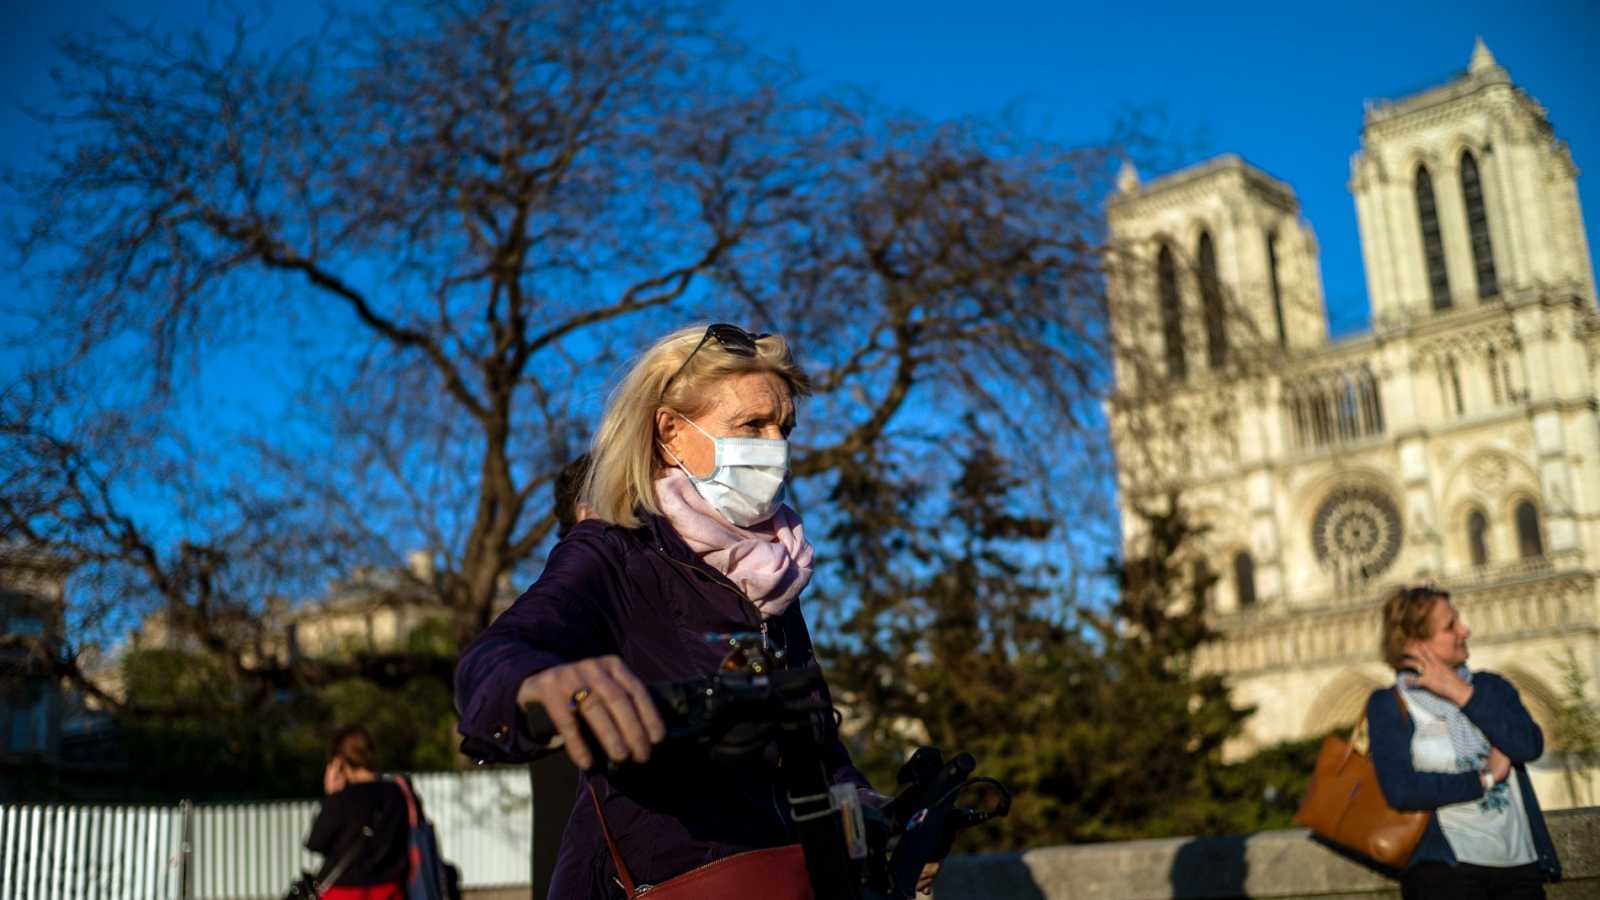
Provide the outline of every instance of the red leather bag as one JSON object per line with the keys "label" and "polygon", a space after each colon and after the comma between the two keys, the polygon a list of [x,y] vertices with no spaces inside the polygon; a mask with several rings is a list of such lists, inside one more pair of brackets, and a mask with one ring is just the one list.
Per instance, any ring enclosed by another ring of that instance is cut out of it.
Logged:
{"label": "red leather bag", "polygon": [[591,786],[589,790],[618,878],[629,897],[643,897],[649,900],[747,900],[754,897],[763,900],[815,900],[800,844],[743,852],[705,864],[661,883],[652,885],[637,885],[628,870],[608,827],[599,799]]}

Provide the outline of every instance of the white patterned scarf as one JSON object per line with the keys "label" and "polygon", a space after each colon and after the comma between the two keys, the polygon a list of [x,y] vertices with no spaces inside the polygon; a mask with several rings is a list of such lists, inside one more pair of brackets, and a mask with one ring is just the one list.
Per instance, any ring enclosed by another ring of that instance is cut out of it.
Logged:
{"label": "white patterned scarf", "polygon": [[[1444,720],[1456,760],[1456,772],[1479,772],[1483,770],[1491,748],[1490,742],[1480,729],[1451,701],[1415,684],[1415,675],[1408,671],[1402,671],[1397,674],[1396,687],[1403,690],[1408,703]],[[1499,808],[1508,803],[1509,778],[1490,790],[1479,803],[1487,808]],[[1469,686],[1472,681],[1472,673],[1465,664],[1454,670]]]}

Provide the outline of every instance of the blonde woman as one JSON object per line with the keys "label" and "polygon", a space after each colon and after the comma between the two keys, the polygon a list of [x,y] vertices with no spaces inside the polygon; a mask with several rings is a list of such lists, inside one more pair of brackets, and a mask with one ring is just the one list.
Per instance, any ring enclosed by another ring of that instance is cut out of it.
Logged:
{"label": "blonde woman", "polygon": [[[538,751],[523,725],[525,709],[537,702],[549,713],[574,764],[587,771],[595,763],[578,730],[580,716],[611,760],[647,763],[665,731],[644,684],[701,677],[718,671],[725,650],[704,641],[706,633],[760,632],[790,668],[814,665],[811,641],[797,601],[812,575],[814,554],[798,515],[781,501],[789,464],[788,437],[796,425],[796,400],[809,394],[810,383],[782,338],[722,324],[671,333],[646,351],[615,390],[596,432],[581,501],[587,514],[554,549],[539,580],[464,653],[457,670],[456,693],[462,732],[482,756],[508,761],[526,760]],[[566,828],[549,895],[554,900],[621,896],[621,886],[659,885],[703,865],[745,852],[790,846],[796,839],[775,765],[764,763],[735,768],[676,758],[634,768],[631,778],[586,771]],[[764,872],[765,897],[810,896],[801,856],[793,852]],[[827,755],[832,781],[867,785],[837,741]]]}
{"label": "blonde woman", "polygon": [[1560,865],[1525,766],[1543,753],[1543,737],[1512,684],[1494,673],[1467,668],[1469,629],[1446,592],[1430,586],[1397,589],[1384,604],[1382,647],[1386,662],[1397,672],[1396,687],[1373,692],[1366,706],[1372,758],[1385,799],[1396,809],[1434,811],[1426,831],[1401,881],[1404,900],[1533,900],[1544,897],[1543,882],[1560,878]]}

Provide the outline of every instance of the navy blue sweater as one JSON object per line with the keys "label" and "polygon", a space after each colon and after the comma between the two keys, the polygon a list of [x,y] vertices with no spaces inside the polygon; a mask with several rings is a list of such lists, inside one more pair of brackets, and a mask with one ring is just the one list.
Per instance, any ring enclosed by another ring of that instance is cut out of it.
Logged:
{"label": "navy blue sweater", "polygon": [[[1370,695],[1366,709],[1370,738],[1370,753],[1383,794],[1390,805],[1397,810],[1433,810],[1446,805],[1475,800],[1485,794],[1477,772],[1449,773],[1419,772],[1413,767],[1411,745],[1415,727],[1409,716],[1403,717],[1393,689],[1380,689]],[[1515,688],[1502,677],[1490,672],[1473,672],[1473,693],[1461,711],[1479,728],[1490,742],[1511,760],[1520,788],[1541,871],[1551,880],[1558,880],[1562,871],[1525,766],[1543,753],[1543,734],[1525,708]],[[1441,861],[1454,865],[1458,861],[1436,818],[1432,817],[1410,865],[1423,861]]]}

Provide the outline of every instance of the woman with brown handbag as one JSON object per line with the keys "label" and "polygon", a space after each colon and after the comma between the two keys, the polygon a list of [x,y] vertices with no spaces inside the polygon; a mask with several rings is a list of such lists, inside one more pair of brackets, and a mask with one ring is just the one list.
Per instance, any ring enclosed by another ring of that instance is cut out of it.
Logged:
{"label": "woman with brown handbag", "polygon": [[[1382,646],[1386,662],[1398,672],[1395,688],[1374,691],[1367,704],[1371,756],[1385,800],[1397,810],[1431,810],[1434,814],[1400,881],[1404,900],[1525,900],[1544,897],[1543,882],[1560,878],[1560,865],[1525,767],[1543,753],[1543,737],[1511,683],[1494,673],[1467,668],[1469,631],[1446,592],[1430,586],[1397,589],[1384,604]],[[1405,712],[1395,701],[1395,691],[1405,699]]]}
{"label": "woman with brown handbag", "polygon": [[[644,685],[707,676],[723,668],[727,646],[705,641],[705,635],[755,631],[776,665],[792,669],[816,665],[798,598],[811,576],[814,554],[797,513],[782,503],[796,402],[811,386],[782,338],[719,324],[673,332],[646,351],[618,385],[597,428],[580,502],[587,515],[555,546],[539,579],[463,653],[455,677],[464,749],[483,759],[512,762],[530,760],[541,750],[527,730],[524,712],[537,703],[549,715],[572,762],[584,771],[556,862],[549,898],[563,900],[628,896],[805,900],[813,896],[775,759],[734,766],[680,756],[651,760],[665,729]],[[854,783],[869,802],[876,798],[837,740],[824,756],[833,784]],[[634,762],[609,774],[596,768],[583,728],[613,762]]]}

